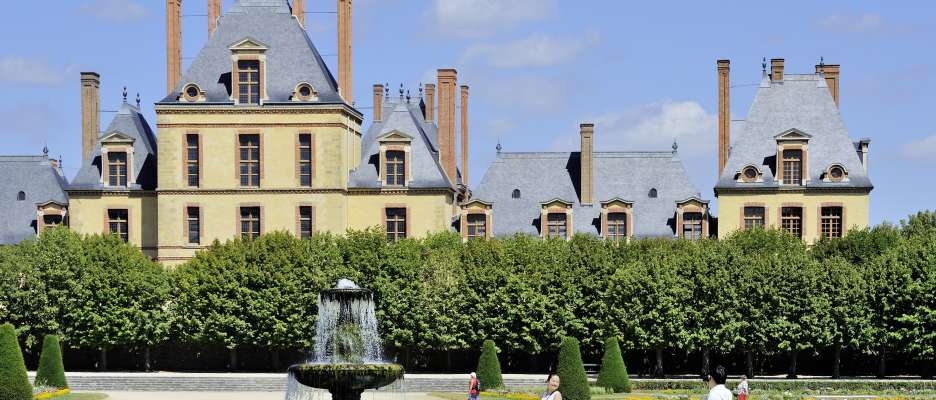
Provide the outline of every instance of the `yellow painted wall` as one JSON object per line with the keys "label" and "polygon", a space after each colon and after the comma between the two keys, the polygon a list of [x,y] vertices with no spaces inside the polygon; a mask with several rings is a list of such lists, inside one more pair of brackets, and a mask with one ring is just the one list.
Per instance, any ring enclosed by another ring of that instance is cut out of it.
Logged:
{"label": "yellow painted wall", "polygon": [[72,230],[84,234],[98,234],[107,232],[106,220],[106,210],[110,208],[128,208],[129,220],[129,243],[142,248],[144,253],[155,258],[156,254],[157,238],[156,231],[158,210],[156,197],[153,193],[143,196],[133,195],[135,196],[89,195],[71,193],[69,201],[69,225]]}
{"label": "yellow painted wall", "polygon": [[456,210],[453,204],[452,194],[413,194],[403,195],[355,194],[347,197],[348,205],[348,229],[360,230],[375,226],[382,226],[385,206],[406,204],[408,208],[407,217],[409,225],[408,237],[419,238],[431,233],[449,230]]}
{"label": "yellow painted wall", "polygon": [[802,203],[804,218],[804,225],[803,238],[808,243],[814,242],[820,236],[820,208],[823,203],[841,203],[844,215],[844,233],[853,228],[866,228],[869,223],[869,195],[860,193],[829,193],[825,192],[813,193],[792,192],[785,193],[746,194],[719,194],[718,199],[718,238],[724,238],[743,226],[742,211],[746,203],[763,203],[767,217],[767,225],[771,227],[779,227],[779,218],[780,208],[786,203]]}

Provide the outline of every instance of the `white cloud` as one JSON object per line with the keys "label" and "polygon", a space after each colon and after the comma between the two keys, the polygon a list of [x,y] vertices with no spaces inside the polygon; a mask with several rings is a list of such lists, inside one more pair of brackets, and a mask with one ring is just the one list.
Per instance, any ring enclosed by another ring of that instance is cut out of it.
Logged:
{"label": "white cloud", "polygon": [[866,14],[862,15],[834,15],[828,16],[821,20],[819,24],[822,29],[832,32],[839,33],[859,33],[876,31],[884,29],[884,23],[882,17],[876,14]]}
{"label": "white cloud", "polygon": [[560,39],[554,38],[542,33],[535,33],[531,36],[510,42],[477,44],[469,46],[462,54],[461,59],[463,63],[480,60],[493,67],[510,68],[518,68],[552,66],[570,60],[587,48],[595,44],[599,39],[599,35],[595,33],[590,33],[578,38]]}
{"label": "white cloud", "polygon": [[487,36],[499,29],[519,23],[540,20],[552,15],[557,8],[558,0],[433,0],[431,15],[439,32],[450,35],[462,37],[478,37]]}
{"label": "white cloud", "polygon": [[126,23],[145,18],[148,14],[148,10],[141,4],[134,0],[93,0],[80,5],[76,10],[76,14],[91,16],[103,21],[117,23]]}
{"label": "white cloud", "polygon": [[57,85],[64,81],[66,72],[70,68],[64,68],[54,67],[42,60],[28,58],[16,56],[2,56],[0,59],[0,81],[34,84],[51,85]]}
{"label": "white cloud", "polygon": [[913,141],[904,145],[902,152],[905,157],[918,162],[925,163],[931,163],[936,165],[936,143],[936,133],[927,137]]}

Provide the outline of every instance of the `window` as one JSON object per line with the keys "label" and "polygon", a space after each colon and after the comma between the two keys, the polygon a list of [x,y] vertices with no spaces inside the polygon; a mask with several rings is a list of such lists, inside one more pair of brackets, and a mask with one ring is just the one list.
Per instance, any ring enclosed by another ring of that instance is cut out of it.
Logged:
{"label": "window", "polygon": [[313,222],[314,218],[313,213],[313,207],[309,206],[299,206],[299,235],[300,239],[307,239],[312,237],[313,231]]}
{"label": "window", "polygon": [[260,142],[259,135],[255,134],[244,134],[239,136],[239,163],[240,185],[250,187],[259,187],[260,183]]}
{"label": "window", "polygon": [[756,181],[759,174],[758,170],[754,167],[745,167],[742,172],[742,181],[750,183]]}
{"label": "window", "polygon": [[260,104],[260,62],[257,60],[242,60],[237,62],[238,70],[238,92],[240,104]]}
{"label": "window", "polygon": [[657,189],[653,188],[649,190],[648,197],[651,198],[657,198],[658,196],[658,194]]}
{"label": "window", "polygon": [[108,170],[108,186],[127,186],[127,152],[107,152]]}
{"label": "window", "polygon": [[547,216],[547,238],[551,239],[554,238],[567,238],[567,217],[566,213],[549,213]]}
{"label": "window", "polygon": [[193,84],[188,84],[183,90],[183,97],[186,101],[191,102],[195,102],[199,100],[201,94],[201,90],[197,85]]}
{"label": "window", "polygon": [[26,199],[26,195],[24,191],[19,191],[17,195],[17,201],[23,201]]}
{"label": "window", "polygon": [[699,212],[687,212],[682,215],[683,221],[683,230],[682,234],[683,238],[690,240],[698,240],[703,238],[703,214]]}
{"label": "window", "polygon": [[108,233],[118,235],[123,242],[128,242],[128,209],[107,209],[108,225]]}
{"label": "window", "polygon": [[843,233],[842,224],[843,211],[842,207],[821,207],[821,232],[823,237],[830,238],[841,238]]}
{"label": "window", "polygon": [[627,237],[626,226],[626,213],[620,212],[607,213],[607,238],[615,240],[625,239]]}
{"label": "window", "polygon": [[799,238],[802,238],[802,208],[798,207],[783,207],[781,210],[781,229],[790,233]]}
{"label": "window", "polygon": [[298,161],[299,173],[299,180],[300,186],[307,187],[312,187],[312,138],[311,134],[300,134],[299,137]]}
{"label": "window", "polygon": [[835,182],[840,182],[844,180],[846,174],[843,167],[837,165],[830,168],[828,173],[830,181]]}
{"label": "window", "polygon": [[407,213],[405,208],[387,208],[385,212],[386,222],[386,228],[387,240],[392,242],[406,238],[407,234],[406,223]]}
{"label": "window", "polygon": [[744,225],[744,229],[761,228],[765,227],[765,207],[750,206],[748,207],[744,207],[743,213]]}
{"label": "window", "polygon": [[241,238],[245,240],[252,240],[258,238],[261,233],[261,218],[260,207],[253,206],[255,207],[240,207],[240,222]]}
{"label": "window", "polygon": [[517,199],[521,198],[521,193],[519,189],[514,189],[512,192],[511,196],[513,199]]}
{"label": "window", "polygon": [[63,220],[62,215],[44,215],[42,219],[43,226],[43,230],[45,229],[49,229],[53,228],[58,225],[62,224]]}
{"label": "window", "polygon": [[802,185],[802,150],[783,150],[782,154],[783,158],[782,164],[783,168],[782,174],[783,180],[783,184],[790,185]]}
{"label": "window", "polygon": [[200,230],[201,226],[200,221],[200,207],[187,207],[186,210],[187,234],[189,244],[200,244],[201,231]]}
{"label": "window", "polygon": [[402,151],[387,151],[385,156],[386,160],[386,185],[395,185],[400,186],[405,185],[405,153]]}
{"label": "window", "polygon": [[189,187],[199,187],[199,181],[199,137],[197,134],[186,134],[186,169],[187,183]]}
{"label": "window", "polygon": [[478,238],[485,238],[487,230],[486,222],[488,217],[484,214],[478,213],[467,214],[467,239]]}

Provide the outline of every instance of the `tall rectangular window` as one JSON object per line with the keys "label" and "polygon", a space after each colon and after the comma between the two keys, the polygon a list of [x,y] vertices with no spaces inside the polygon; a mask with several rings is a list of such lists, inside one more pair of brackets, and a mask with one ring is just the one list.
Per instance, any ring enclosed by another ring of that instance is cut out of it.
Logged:
{"label": "tall rectangular window", "polygon": [[107,152],[108,182],[108,186],[127,186],[127,152]]}
{"label": "tall rectangular window", "polygon": [[487,230],[487,217],[485,214],[475,213],[466,215],[467,231],[466,237],[469,239],[476,238],[485,238]]}
{"label": "tall rectangular window", "polygon": [[245,240],[252,240],[258,238],[261,233],[261,216],[260,207],[241,207],[239,215],[240,219],[239,224],[240,222],[241,237]]}
{"label": "tall rectangular window", "polygon": [[187,234],[188,242],[190,244],[201,244],[201,228],[200,207],[187,207],[186,210]]}
{"label": "tall rectangular window", "polygon": [[312,134],[300,134],[299,136],[298,163],[300,186],[309,187],[312,185]]}
{"label": "tall rectangular window", "polygon": [[690,240],[698,240],[703,238],[703,214],[698,212],[687,212],[683,214],[683,233],[682,231],[683,238]]}
{"label": "tall rectangular window", "polygon": [[401,151],[386,151],[385,156],[385,167],[386,185],[394,185],[401,186],[405,185],[405,152]]}
{"label": "tall rectangular window", "polygon": [[190,187],[198,187],[200,183],[199,182],[200,157],[199,156],[200,151],[199,146],[199,136],[196,134],[186,134],[186,153],[185,157],[186,163],[185,167],[186,169],[187,185]]}
{"label": "tall rectangular window", "polygon": [[781,210],[781,229],[790,233],[799,238],[802,238],[802,207],[783,207]]}
{"label": "tall rectangular window", "polygon": [[547,238],[560,238],[564,239],[567,238],[567,217],[566,213],[549,213],[547,216]]}
{"label": "tall rectangular window", "polygon": [[802,185],[802,150],[783,150],[782,154],[783,158],[782,164],[783,170],[783,183],[787,185]]}
{"label": "tall rectangular window", "polygon": [[242,60],[237,62],[238,70],[238,95],[240,104],[260,104],[260,62],[257,60]]}
{"label": "tall rectangular window", "polygon": [[260,171],[261,167],[260,162],[260,140],[258,134],[243,134],[239,136],[239,165],[240,185],[246,187],[259,187],[260,183]]}
{"label": "tall rectangular window", "polygon": [[108,225],[108,233],[118,235],[123,242],[128,242],[129,238],[128,227],[129,229],[128,213],[128,209],[107,209]]}
{"label": "tall rectangular window", "polygon": [[838,238],[842,237],[843,231],[843,226],[842,222],[843,212],[842,207],[821,207],[821,229],[823,237],[830,238]]}
{"label": "tall rectangular window", "polygon": [[617,240],[626,239],[627,235],[626,229],[627,219],[626,213],[620,212],[611,212],[607,214],[607,239]]}
{"label": "tall rectangular window", "polygon": [[314,218],[313,211],[313,207],[309,206],[299,206],[299,237],[302,239],[307,239],[312,237],[313,233],[313,224]]}
{"label": "tall rectangular window", "polygon": [[395,241],[407,238],[406,219],[407,217],[406,208],[388,208],[385,210],[386,228],[386,232],[388,241]]}
{"label": "tall rectangular window", "polygon": [[748,207],[744,207],[744,222],[744,229],[761,228],[765,228],[765,208],[756,206],[750,206]]}

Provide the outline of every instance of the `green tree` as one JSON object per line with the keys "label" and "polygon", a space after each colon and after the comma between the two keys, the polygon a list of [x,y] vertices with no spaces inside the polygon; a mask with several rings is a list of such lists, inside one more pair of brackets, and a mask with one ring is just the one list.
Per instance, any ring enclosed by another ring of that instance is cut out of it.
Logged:
{"label": "green tree", "polygon": [[580,351],[579,342],[575,337],[564,337],[561,341],[558,358],[558,367],[557,372],[560,378],[560,385],[559,389],[562,394],[563,399],[572,400],[590,400],[591,398],[587,377],[582,360]]}
{"label": "green tree", "polygon": [[904,235],[908,237],[922,235],[936,231],[936,211],[924,210],[926,211],[920,211],[915,214],[911,215],[905,220],[900,221],[901,230]]}
{"label": "green tree", "polygon": [[[898,329],[894,332],[897,341],[908,356],[925,363],[930,363],[934,360],[936,344],[936,230],[917,234],[888,254],[882,262],[904,265],[910,274],[911,279],[901,298],[904,304],[898,305],[900,314],[896,319]],[[924,368],[924,373],[929,374],[931,370]]]}
{"label": "green tree", "polygon": [[32,400],[32,388],[29,382],[22,354],[17,339],[17,334],[12,324],[6,323],[0,326],[0,399],[9,400]]}
{"label": "green tree", "polygon": [[483,344],[482,351],[478,361],[477,374],[481,384],[481,390],[488,390],[502,388],[503,384],[499,360],[497,354],[498,350],[493,340],[485,340]]}
{"label": "green tree", "polygon": [[68,388],[64,368],[61,350],[59,340],[56,335],[46,335],[43,341],[42,351],[40,355],[39,363],[34,382],[35,386],[40,387],[50,387],[58,389],[63,389]]}
{"label": "green tree", "polygon": [[839,257],[835,257],[820,261],[823,268],[823,280],[825,291],[829,298],[830,306],[829,310],[831,323],[830,329],[832,344],[834,348],[833,371],[833,378],[840,378],[841,355],[843,348],[860,350],[862,345],[869,340],[869,332],[866,328],[871,322],[871,309],[869,303],[869,289],[864,279],[862,269],[866,266],[852,264]]}
{"label": "green tree", "polygon": [[629,393],[631,389],[629,378],[617,338],[611,337],[605,341],[605,348],[601,363],[600,372],[597,380],[597,384],[615,393]]}

